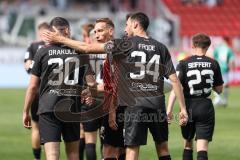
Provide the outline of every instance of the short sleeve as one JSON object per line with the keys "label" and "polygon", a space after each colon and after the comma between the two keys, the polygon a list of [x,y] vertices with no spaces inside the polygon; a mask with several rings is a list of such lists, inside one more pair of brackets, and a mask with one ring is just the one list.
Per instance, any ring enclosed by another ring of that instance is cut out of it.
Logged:
{"label": "short sleeve", "polygon": [[176,72],[179,79],[182,84],[183,84],[184,80],[184,63],[181,61],[180,61],[176,68]]}
{"label": "short sleeve", "polygon": [[28,60],[33,60],[33,44],[30,44],[29,47],[28,46],[26,53],[25,51],[24,62],[26,62]]}
{"label": "short sleeve", "polygon": [[121,38],[123,39],[115,39],[106,43],[105,45],[105,49],[106,53],[110,53],[114,56],[123,55],[123,54],[127,54],[129,50],[131,50],[133,46],[133,44],[131,40],[126,38]]}
{"label": "short sleeve", "polygon": [[213,86],[219,86],[223,84],[224,83],[221,72],[219,64],[216,60],[215,62],[215,66],[214,75],[214,81]]}
{"label": "short sleeve", "polygon": [[164,77],[168,79],[170,75],[176,73],[171,57],[171,56],[167,48],[164,46],[162,51],[163,53],[161,58],[162,60],[163,67],[163,71]]}
{"label": "short sleeve", "polygon": [[37,52],[37,53],[33,60],[33,66],[31,71],[31,75],[32,74],[39,77],[41,76],[41,65],[42,67],[41,56],[42,54],[40,53],[44,51],[44,49],[39,49]]}

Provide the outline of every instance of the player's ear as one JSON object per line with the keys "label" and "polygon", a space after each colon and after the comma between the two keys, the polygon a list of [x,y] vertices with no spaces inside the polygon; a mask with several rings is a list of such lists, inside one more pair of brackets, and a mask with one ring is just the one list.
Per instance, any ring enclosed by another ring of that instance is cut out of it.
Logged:
{"label": "player's ear", "polygon": [[112,37],[114,33],[114,29],[112,28],[109,29],[109,33]]}
{"label": "player's ear", "polygon": [[70,36],[70,29],[66,27],[64,30],[65,34]]}
{"label": "player's ear", "polygon": [[139,24],[138,25],[137,21],[134,21],[133,24],[133,28],[136,29],[137,28]]}

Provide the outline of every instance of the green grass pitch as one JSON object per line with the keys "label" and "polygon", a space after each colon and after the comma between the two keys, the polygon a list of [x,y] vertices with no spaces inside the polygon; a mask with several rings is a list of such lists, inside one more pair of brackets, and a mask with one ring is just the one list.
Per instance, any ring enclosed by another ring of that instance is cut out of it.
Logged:
{"label": "green grass pitch", "polygon": [[[30,131],[23,128],[22,123],[22,109],[24,101],[25,89],[0,89],[0,155],[0,159],[7,160],[28,160],[33,159],[32,155],[30,139]],[[215,108],[216,118],[216,123],[214,136],[209,148],[209,160],[240,160],[240,115],[240,88],[230,88],[229,105],[227,108]],[[173,160],[181,160],[182,148],[183,145],[179,127],[176,122],[170,125],[169,146],[171,154]],[[146,146],[141,147],[139,159],[142,160],[155,160],[159,158],[157,158],[154,146],[151,135],[149,135],[148,142]],[[61,159],[66,159],[64,153],[64,149],[62,144],[61,153]],[[98,159],[100,159],[99,154],[99,149],[97,149],[98,155]],[[178,109],[175,105],[175,114]]]}

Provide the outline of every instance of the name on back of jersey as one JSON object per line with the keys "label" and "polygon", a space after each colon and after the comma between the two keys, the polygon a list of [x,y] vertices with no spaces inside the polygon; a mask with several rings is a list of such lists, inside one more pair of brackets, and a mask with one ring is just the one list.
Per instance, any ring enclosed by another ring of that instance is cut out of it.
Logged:
{"label": "name on back of jersey", "polygon": [[150,51],[155,51],[155,45],[148,45],[140,43],[139,45],[138,43],[138,48],[143,50]]}
{"label": "name on back of jersey", "polygon": [[188,63],[188,68],[196,68],[200,67],[205,68],[210,68],[211,67],[211,63],[209,62],[190,62],[192,63]]}
{"label": "name on back of jersey", "polygon": [[73,55],[78,54],[74,51],[76,50],[68,49],[50,49],[48,52],[49,56],[58,55]]}

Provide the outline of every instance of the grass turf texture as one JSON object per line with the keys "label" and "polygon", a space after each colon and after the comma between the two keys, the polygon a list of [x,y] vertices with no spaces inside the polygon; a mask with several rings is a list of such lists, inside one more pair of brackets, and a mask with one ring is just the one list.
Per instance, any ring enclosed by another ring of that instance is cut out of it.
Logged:
{"label": "grass turf texture", "polygon": [[[9,160],[24,160],[33,159],[30,140],[30,130],[24,129],[22,125],[22,109],[24,101],[25,89],[0,89],[0,155],[0,159]],[[229,159],[234,160],[240,160],[240,153],[239,155],[240,148],[240,140],[239,136],[240,130],[239,124],[240,120],[240,107],[239,102],[240,88],[230,88],[229,105],[226,109],[221,107],[215,109],[216,116],[216,120],[215,133],[213,138],[213,142],[210,143],[209,152],[209,160],[227,160]],[[173,160],[181,160],[182,148],[183,145],[179,127],[176,122],[171,124],[169,128],[170,132],[169,139],[169,146],[171,154]],[[142,160],[151,160],[158,159],[155,150],[151,135],[149,133],[148,144],[145,146],[141,147],[139,159]],[[65,159],[63,143],[62,142],[61,151],[61,159]],[[100,159],[99,152],[99,146],[97,149],[98,155],[98,159]],[[179,107],[175,106],[175,112],[176,114]]]}

